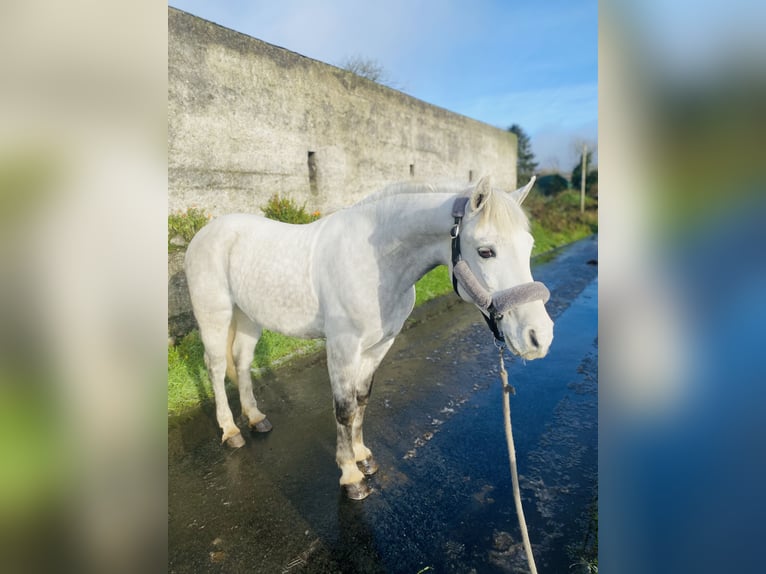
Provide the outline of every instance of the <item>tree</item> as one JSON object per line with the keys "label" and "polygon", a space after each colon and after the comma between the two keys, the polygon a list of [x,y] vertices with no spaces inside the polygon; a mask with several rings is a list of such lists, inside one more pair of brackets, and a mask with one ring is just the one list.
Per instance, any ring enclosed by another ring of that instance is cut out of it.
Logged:
{"label": "tree", "polygon": [[536,188],[542,195],[549,196],[555,195],[565,190],[569,187],[567,180],[556,172],[555,174],[549,174],[538,177],[535,186]]}
{"label": "tree", "polygon": [[534,174],[538,166],[531,148],[531,142],[529,137],[521,127],[517,124],[513,124],[508,129],[509,132],[514,133],[517,137],[518,146],[517,153],[517,185],[524,185]]}
{"label": "tree", "polygon": [[[597,194],[598,184],[598,169],[591,169],[592,161],[592,151],[588,150],[586,154],[586,193],[591,194]],[[582,162],[579,158],[577,163],[573,168],[570,181],[573,188],[579,190],[581,185]]]}
{"label": "tree", "polygon": [[391,78],[383,66],[377,61],[371,58],[367,58],[360,56],[351,56],[342,61],[339,65],[341,68],[372,81],[385,85],[392,88],[397,88],[396,84]]}

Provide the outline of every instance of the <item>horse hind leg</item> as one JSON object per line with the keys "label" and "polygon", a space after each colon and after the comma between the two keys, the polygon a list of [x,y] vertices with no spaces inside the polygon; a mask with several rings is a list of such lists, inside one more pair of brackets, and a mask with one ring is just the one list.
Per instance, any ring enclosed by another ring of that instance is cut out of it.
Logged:
{"label": "horse hind leg", "polygon": [[226,375],[231,382],[236,386],[238,386],[238,379],[237,372],[233,355],[233,345],[236,334],[236,324],[237,326],[236,318],[232,316],[228,331],[226,350]]}
{"label": "horse hind leg", "polygon": [[262,332],[262,328],[244,314],[239,308],[235,306],[233,319],[228,342],[230,346],[228,352],[233,364],[229,366],[230,379],[233,373],[239,391],[242,413],[247,418],[249,427],[256,432],[267,432],[271,430],[272,426],[265,414],[259,410],[253,391],[251,369],[255,348]]}
{"label": "horse hind leg", "polygon": [[232,311],[230,307],[213,312],[199,313],[197,317],[201,337],[205,350],[205,361],[214,394],[216,409],[216,419],[222,430],[222,442],[233,448],[238,448],[244,445],[244,441],[231,413],[226,393],[224,380],[227,369],[227,333],[232,317]]}

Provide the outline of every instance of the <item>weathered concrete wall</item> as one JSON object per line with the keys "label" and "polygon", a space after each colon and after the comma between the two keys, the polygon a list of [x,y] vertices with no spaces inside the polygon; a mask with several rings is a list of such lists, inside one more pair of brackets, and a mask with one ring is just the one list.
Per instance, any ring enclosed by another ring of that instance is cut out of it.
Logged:
{"label": "weathered concrete wall", "polygon": [[198,205],[215,215],[238,211],[257,212],[274,192],[285,195],[325,213],[350,204],[389,183],[413,178],[421,180],[464,180],[490,173],[498,187],[513,188],[516,183],[516,139],[513,134],[431,105],[345,71],[230,30],[169,7],[168,133],[169,209],[175,211]]}
{"label": "weathered concrete wall", "polygon": [[[168,164],[169,210],[174,213],[196,205],[215,215],[233,212],[257,212],[275,192],[325,214],[348,205],[389,183],[405,180],[463,180],[491,173],[497,187],[512,189],[516,183],[516,135],[434,106],[345,71],[233,31],[169,7],[168,28]],[[169,334],[177,338],[195,326],[183,269],[183,252],[169,255]]]}

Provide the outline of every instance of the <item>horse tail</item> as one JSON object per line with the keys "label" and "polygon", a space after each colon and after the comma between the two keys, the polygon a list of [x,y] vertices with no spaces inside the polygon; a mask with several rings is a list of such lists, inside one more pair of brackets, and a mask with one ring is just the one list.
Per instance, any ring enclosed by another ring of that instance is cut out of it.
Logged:
{"label": "horse tail", "polygon": [[226,349],[226,374],[232,383],[238,386],[238,380],[236,368],[233,356],[233,346],[236,334],[236,320],[233,314],[229,326]]}

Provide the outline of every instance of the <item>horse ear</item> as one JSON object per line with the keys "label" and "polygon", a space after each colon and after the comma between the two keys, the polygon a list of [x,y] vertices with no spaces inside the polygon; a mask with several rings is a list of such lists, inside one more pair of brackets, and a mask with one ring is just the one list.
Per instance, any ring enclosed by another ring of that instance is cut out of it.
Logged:
{"label": "horse ear", "polygon": [[537,177],[533,175],[527,184],[523,187],[518,189],[511,193],[511,196],[520,206],[531,190]]}
{"label": "horse ear", "polygon": [[483,208],[492,192],[491,180],[489,176],[481,178],[476,185],[471,195],[470,203],[472,211],[476,212]]}

